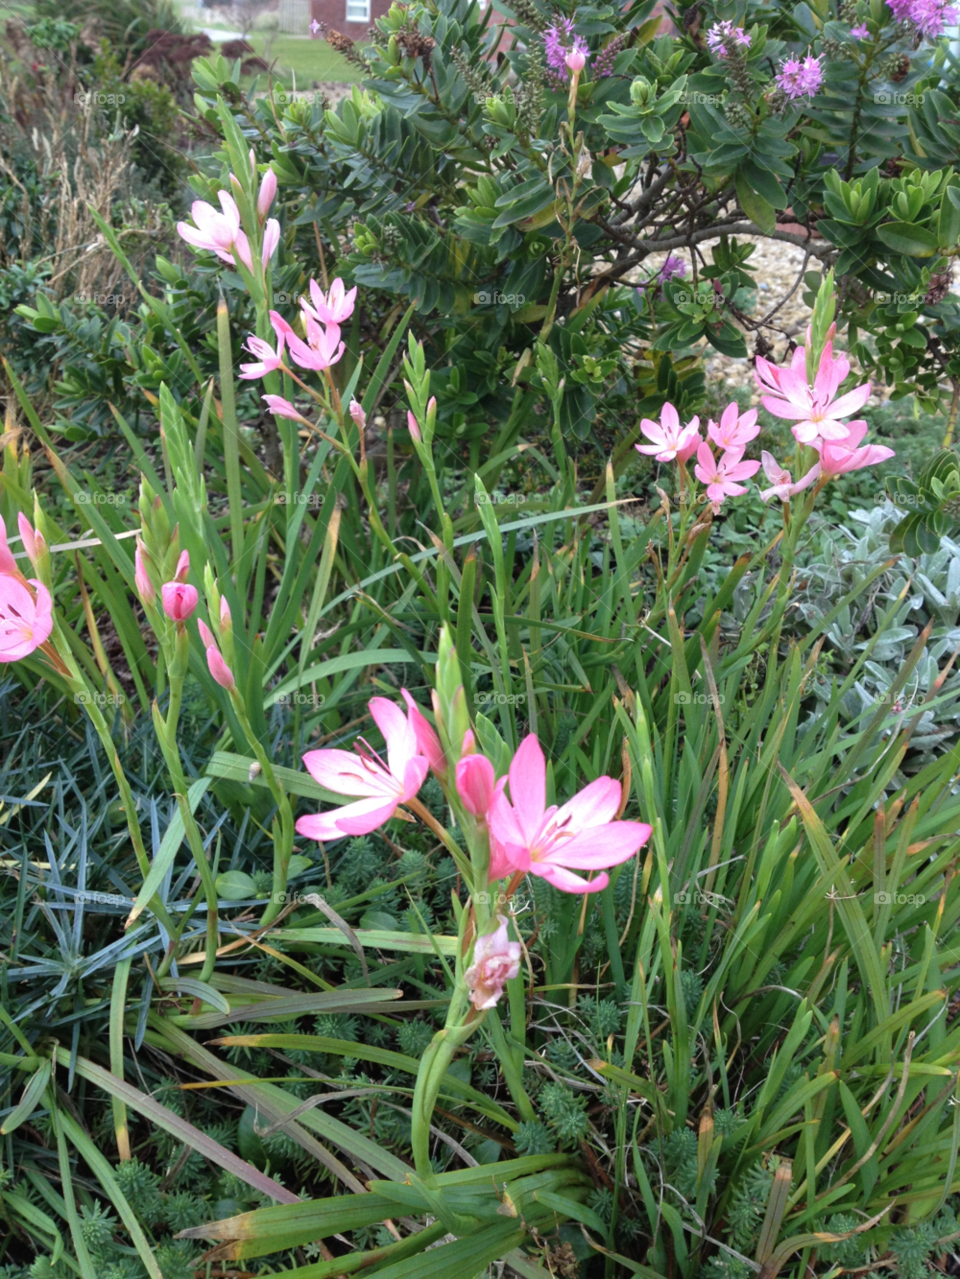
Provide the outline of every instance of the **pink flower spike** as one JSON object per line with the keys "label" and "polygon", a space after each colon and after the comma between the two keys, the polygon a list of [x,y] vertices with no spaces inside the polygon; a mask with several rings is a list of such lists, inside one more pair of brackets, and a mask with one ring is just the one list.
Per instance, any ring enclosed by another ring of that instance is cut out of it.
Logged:
{"label": "pink flower spike", "polygon": [[136,542],[135,557],[135,583],[137,591],[142,601],[146,604],[154,604],[156,599],[156,591],[146,567],[145,549],[138,535]]}
{"label": "pink flower spike", "polygon": [[430,767],[437,776],[444,777],[446,772],[446,757],[437,734],[409,692],[405,689],[400,690],[408,709],[408,720],[414,732],[417,748],[420,754],[426,757]]}
{"label": "pink flower spike", "polygon": [[641,432],[653,443],[635,446],[640,453],[653,456],[659,461],[666,462],[677,460],[683,463],[695,452],[700,441],[699,428],[699,418],[695,416],[685,427],[681,428],[677,411],[671,403],[665,403],[659,423],[646,419],[641,421]]}
{"label": "pink flower spike", "polygon": [[262,179],[257,200],[257,211],[261,221],[266,218],[276,195],[278,183],[276,173],[272,168],[268,168]]}
{"label": "pink flower spike", "polygon": [[0,576],[0,663],[8,663],[26,658],[48,640],[53,628],[52,599],[46,587],[36,579],[22,579],[3,572]]}
{"label": "pink flower spike", "polygon": [[605,872],[588,881],[573,872],[577,870],[601,870],[628,860],[650,836],[652,829],[647,823],[615,820],[622,798],[621,784],[606,775],[592,782],[561,807],[546,806],[546,763],[536,735],[529,733],[518,749],[509,768],[510,801],[500,788],[486,816],[491,835],[490,880],[502,878],[518,871],[541,877],[562,891],[578,893],[601,891],[609,881]]}
{"label": "pink flower spike", "polygon": [[161,588],[162,601],[165,614],[171,620],[178,623],[183,623],[191,617],[197,606],[198,600],[198,591],[192,585],[174,580],[164,584]]}
{"label": "pink flower spike", "polygon": [[456,765],[456,785],[459,796],[464,806],[474,817],[485,818],[497,791],[497,784],[492,764],[485,756],[477,754],[465,754]]}
{"label": "pink flower spike", "polygon": [[46,553],[46,543],[42,533],[34,529],[25,515],[21,511],[18,515],[18,526],[24,547],[31,564],[36,567],[39,558]]}
{"label": "pink flower spike", "polygon": [[9,549],[5,527],[2,519],[0,519],[0,574],[11,574],[17,576],[21,575],[13,554]]}
{"label": "pink flower spike", "polygon": [[791,497],[807,488],[817,480],[821,473],[821,463],[817,463],[794,485],[789,471],[783,469],[770,453],[764,450],[761,454],[762,465],[765,475],[771,482],[771,487],[761,491],[759,495],[766,504],[774,496],[783,501],[788,501]]}
{"label": "pink flower spike", "polygon": [[204,647],[208,648],[216,645],[216,641],[212,632],[203,619],[198,619],[198,627]]}
{"label": "pink flower spike", "polygon": [[216,682],[230,693],[236,688],[234,676],[215,644],[210,644],[206,649],[206,657],[209,671]]}
{"label": "pink flower spike", "polygon": [[722,414],[720,423],[711,422],[708,427],[708,438],[724,452],[738,449],[742,452],[746,445],[760,433],[760,428],[757,424],[758,411],[752,408],[741,415],[737,402],[731,402]]}
{"label": "pink flower spike", "polygon": [[375,697],[368,703],[370,711],[386,742],[387,758],[386,762],[361,739],[356,754],[339,749],[322,749],[308,752],[302,757],[308,770],[320,785],[338,794],[357,797],[356,801],[325,813],[301,817],[296,824],[296,832],[308,838],[331,842],[349,835],[363,835],[377,829],[392,817],[398,806],[415,796],[425,780],[429,766],[428,758],[419,753],[414,727],[398,706],[384,698]]}
{"label": "pink flower spike", "polygon": [[518,975],[522,950],[520,943],[508,941],[507,918],[502,915],[497,915],[498,927],[492,932],[478,937],[474,946],[472,963],[464,974],[465,982],[471,993],[470,999],[476,1010],[486,1010],[494,1007],[502,996],[505,983]]}
{"label": "pink flower spike", "polygon": [[257,362],[240,364],[240,377],[249,380],[261,378],[281,367],[283,363],[284,335],[281,333],[278,339],[278,344],[275,351],[266,340],[249,334],[246,344],[247,350],[259,358]]}
{"label": "pink flower spike", "polygon": [[357,292],[356,286],[347,293],[342,280],[339,276],[334,281],[325,295],[315,280],[311,280],[309,288],[312,301],[312,306],[304,298],[300,298],[300,305],[304,313],[315,321],[327,325],[340,326],[351,317],[354,309]]}
{"label": "pink flower spike", "polygon": [[407,419],[408,429],[413,440],[417,442],[422,442],[422,435],[415,416],[412,411],[408,410],[407,415]]}
{"label": "pink flower spike", "polygon": [[847,433],[843,439],[824,439],[820,445],[820,466],[823,475],[829,479],[841,474],[878,464],[896,455],[895,451],[885,446],[873,445],[859,447],[868,429],[865,421],[859,420],[848,424]]}
{"label": "pink flower spike", "polygon": [[752,477],[760,467],[760,461],[742,461],[742,450],[730,450],[718,460],[714,456],[708,443],[704,442],[698,447],[695,471],[696,478],[706,486],[707,497],[713,502],[718,504],[722,502],[726,496],[735,496],[745,494],[748,490],[738,481]]}
{"label": "pink flower spike", "polygon": [[279,243],[281,231],[279,222],[271,217],[266,223],[264,230],[261,254],[261,264],[265,268],[274,254]]}

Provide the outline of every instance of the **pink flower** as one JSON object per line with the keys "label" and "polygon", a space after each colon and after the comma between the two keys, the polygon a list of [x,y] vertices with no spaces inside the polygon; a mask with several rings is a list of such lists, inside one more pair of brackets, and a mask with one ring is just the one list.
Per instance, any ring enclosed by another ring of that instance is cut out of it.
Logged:
{"label": "pink flower", "polygon": [[261,262],[264,269],[268,264],[279,243],[281,231],[279,221],[271,218],[265,224],[261,253]]}
{"label": "pink flower", "polygon": [[878,464],[896,455],[895,451],[885,446],[873,445],[859,447],[868,429],[866,421],[859,420],[848,424],[845,437],[841,439],[824,439],[820,445],[820,467],[823,475],[828,478],[832,478],[840,474]]}
{"label": "pink flower", "polygon": [[650,836],[652,828],[646,823],[614,820],[621,804],[621,784],[606,775],[587,785],[562,807],[546,806],[546,762],[536,736],[532,733],[523,740],[509,768],[510,802],[501,788],[486,815],[491,834],[490,880],[499,879],[518,871],[541,877],[560,890],[578,893],[599,891],[609,883],[605,872],[588,882],[573,870],[601,870],[628,860]]}
{"label": "pink flower", "polygon": [[[464,754],[456,765],[456,788],[463,805],[474,817],[485,818],[498,790],[498,786],[492,764],[485,756],[477,754]],[[505,779],[499,789],[503,790]]]}
{"label": "pink flower", "polygon": [[776,85],[790,100],[815,95],[822,85],[823,69],[819,57],[807,56],[803,59],[789,58],[781,61],[781,68],[776,77]]}
{"label": "pink flower", "polygon": [[308,316],[306,320],[307,342],[306,344],[291,331],[285,338],[294,362],[301,368],[317,371],[323,371],[339,361],[343,354],[346,345],[340,340],[340,329],[332,323],[325,327]]}
{"label": "pink flower", "polygon": [[275,351],[267,341],[253,335],[249,335],[245,347],[254,355],[258,357],[258,362],[240,364],[240,377],[248,380],[260,378],[280,368],[283,363],[284,336],[281,332],[278,338],[277,347]]}
{"label": "pink flower", "polygon": [[869,38],[869,30],[865,22],[851,27],[850,34],[851,38],[857,41]]}
{"label": "pink flower", "polygon": [[190,564],[189,551],[183,550],[179,555],[173,581],[180,583],[185,582],[189,574]]}
{"label": "pink flower", "polygon": [[413,440],[417,442],[422,442],[422,434],[413,411],[407,410],[407,417],[408,429]]}
{"label": "pink flower", "polygon": [[45,539],[40,531],[35,530],[23,513],[18,513],[18,525],[24,547],[32,565],[36,568],[39,559],[46,554],[47,550]]}
{"label": "pink flower", "polygon": [[741,415],[737,404],[733,401],[723,412],[719,425],[712,421],[708,424],[708,438],[724,452],[738,449],[742,452],[746,445],[760,433],[760,428],[757,424],[758,411],[752,408]]}
{"label": "pink flower", "polygon": [[820,463],[816,463],[797,483],[793,483],[790,472],[782,468],[770,453],[764,450],[761,454],[762,465],[765,474],[771,482],[771,487],[761,491],[759,495],[765,503],[775,496],[782,501],[788,501],[791,497],[807,488],[819,478],[821,471]]}
{"label": "pink flower", "polygon": [[[0,575],[0,663],[13,662],[27,657],[48,640],[53,628],[52,599],[46,587],[39,580],[29,579],[27,586],[18,576],[3,571]],[[28,587],[33,587],[33,595]]]}
{"label": "pink flower", "polygon": [[296,824],[296,832],[308,838],[329,842],[350,835],[363,835],[377,829],[392,817],[397,807],[417,794],[428,772],[428,759],[418,752],[417,738],[412,722],[395,704],[384,698],[376,697],[369,702],[369,709],[386,742],[386,762],[361,739],[356,753],[335,749],[324,749],[308,752],[303,757],[307,770],[320,785],[338,794],[358,797],[356,801],[326,813],[301,817]]}
{"label": "pink flower", "polygon": [[268,168],[262,179],[257,200],[257,211],[261,221],[266,218],[276,195],[278,184],[276,174],[272,168]]}
{"label": "pink flower", "polygon": [[313,305],[311,306],[304,298],[300,298],[300,305],[304,313],[319,323],[340,327],[353,313],[357,291],[356,286],[347,293],[342,280],[338,276],[329,288],[329,293],[325,295],[316,281],[311,279],[309,288]]}
{"label": "pink flower", "polygon": [[677,460],[684,464],[695,451],[701,440],[699,432],[699,419],[696,415],[685,427],[681,428],[677,411],[671,403],[665,403],[659,423],[646,419],[641,421],[641,432],[653,443],[635,446],[640,453],[654,456],[658,461],[665,462]]}
{"label": "pink flower", "polygon": [[704,442],[698,447],[695,474],[698,480],[707,486],[706,490],[707,496],[712,502],[720,504],[726,496],[742,495],[748,491],[739,481],[752,477],[760,467],[760,461],[742,461],[742,449],[730,450],[718,460],[714,456],[708,443]]}
{"label": "pink flower", "polygon": [[586,64],[587,59],[584,50],[578,45],[574,45],[566,54],[564,59],[567,67],[574,75],[578,75],[582,71]]}
{"label": "pink flower", "polygon": [[138,535],[136,540],[135,559],[135,583],[137,591],[142,601],[146,604],[154,604],[156,599],[156,590],[151,579],[146,566],[146,555],[144,547]]}
{"label": "pink flower", "polygon": [[761,357],[757,356],[755,378],[761,389],[774,392],[762,396],[762,405],[778,418],[794,421],[793,432],[799,443],[810,444],[817,439],[844,439],[848,428],[842,420],[861,409],[870,395],[870,383],[864,383],[837,399],[837,391],[851,369],[846,355],[832,356],[832,341],[827,341],[812,388],[807,383],[804,347],[797,347],[789,368],[777,368]]}
{"label": "pink flower", "polygon": [[293,404],[280,395],[264,394],[262,398],[271,412],[277,416],[291,420],[300,421],[304,420]]}
{"label": "pink flower", "polygon": [[214,642],[206,647],[205,652],[209,671],[216,682],[230,693],[236,688],[234,676]]}
{"label": "pink flower", "polygon": [[349,415],[360,431],[363,432],[366,426],[366,415],[360,403],[355,399],[351,399],[348,408]]}
{"label": "pink flower", "polygon": [[498,915],[498,926],[495,931],[478,937],[474,946],[473,961],[464,974],[466,984],[470,990],[470,999],[476,1009],[481,1010],[493,1008],[501,998],[505,983],[518,975],[522,950],[520,943],[508,941],[507,922],[506,916]]}
{"label": "pink flower", "polygon": [[167,617],[180,625],[190,618],[198,605],[198,591],[192,585],[174,580],[162,585],[161,590],[163,609]]}
{"label": "pink flower", "polygon": [[177,224],[177,230],[181,237],[195,247],[212,251],[223,261],[235,266],[234,248],[241,262],[251,271],[252,265],[249,243],[245,234],[241,229],[240,215],[235,200],[228,192],[220,190],[218,196],[223,212],[219,213],[206,201],[195,201],[190,208],[194,226],[182,221]]}

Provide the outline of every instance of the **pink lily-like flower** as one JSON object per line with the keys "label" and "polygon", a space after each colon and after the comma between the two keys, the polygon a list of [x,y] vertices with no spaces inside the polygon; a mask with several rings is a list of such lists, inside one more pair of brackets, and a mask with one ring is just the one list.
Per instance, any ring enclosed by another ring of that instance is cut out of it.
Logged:
{"label": "pink lily-like flower", "polygon": [[715,504],[721,503],[726,496],[742,495],[748,491],[739,481],[753,476],[760,467],[760,461],[742,461],[742,449],[731,450],[716,459],[708,443],[704,442],[698,448],[695,475],[706,487],[707,497]]}
{"label": "pink lily-like flower", "polygon": [[724,452],[735,450],[743,451],[747,443],[754,439],[760,432],[760,428],[757,424],[758,413],[756,409],[751,409],[741,414],[737,402],[731,402],[722,414],[719,424],[713,421],[708,422],[708,438]]}
{"label": "pink lily-like flower", "polygon": [[338,277],[331,284],[328,294],[324,294],[316,280],[311,280],[309,287],[313,306],[301,296],[300,305],[305,315],[322,324],[339,327],[351,317],[354,309],[357,292],[357,286],[346,292],[342,279]]}
{"label": "pink lily-like flower", "polygon": [[264,394],[261,398],[266,403],[269,410],[277,416],[294,421],[306,421],[293,404],[281,396],[273,394]]}
{"label": "pink lily-like flower", "polygon": [[675,460],[684,463],[692,456],[701,441],[699,430],[699,417],[695,416],[685,427],[681,428],[677,411],[671,403],[665,403],[659,423],[646,419],[641,421],[641,432],[652,444],[635,445],[638,452],[655,457],[657,461],[666,462]]}
{"label": "pink lily-like flower", "polygon": [[867,423],[861,419],[848,424],[845,437],[841,439],[824,439],[820,445],[820,466],[822,474],[829,479],[841,474],[878,464],[895,456],[895,451],[885,446],[873,445],[859,447],[868,429]]}
{"label": "pink lily-like flower", "polygon": [[[501,787],[486,816],[491,835],[490,880],[500,879],[519,871],[541,877],[561,891],[580,893],[601,891],[609,881],[604,869],[619,864],[634,855],[651,834],[652,826],[640,822],[615,820],[621,804],[622,790],[620,783],[606,775],[587,785],[564,805],[546,807],[546,768],[544,756],[535,734],[528,735],[521,744],[509,767],[510,801]],[[574,870],[601,870],[600,874],[588,882]]]}
{"label": "pink lily-like flower", "polygon": [[765,475],[771,482],[771,487],[761,491],[759,495],[765,503],[775,496],[785,503],[793,496],[807,488],[817,480],[821,473],[821,464],[817,462],[797,483],[793,482],[790,472],[781,467],[772,454],[764,450],[760,454]]}
{"label": "pink lily-like flower", "polygon": [[518,975],[522,950],[520,943],[508,941],[507,920],[505,916],[497,915],[498,927],[492,932],[478,937],[474,946],[473,961],[464,974],[465,982],[470,992],[470,999],[477,1011],[493,1008],[502,996],[505,983]]}
{"label": "pink lily-like flower", "polygon": [[218,193],[222,214],[205,201],[195,201],[191,207],[191,214],[195,227],[184,221],[177,223],[177,230],[181,237],[195,247],[212,251],[223,261],[235,266],[234,248],[239,259],[252,272],[252,261],[248,238],[241,228],[241,219],[235,200],[227,191],[222,190]]}
{"label": "pink lily-like flower", "polygon": [[291,331],[285,338],[294,362],[301,368],[316,371],[326,370],[341,359],[346,346],[340,339],[340,329],[332,322],[326,327],[306,316],[307,343],[305,343]]}
{"label": "pink lily-like flower", "polygon": [[185,622],[191,617],[197,606],[198,600],[198,591],[194,586],[175,580],[162,585],[161,590],[162,603],[164,612],[169,619],[181,624]]}
{"label": "pink lily-like flower", "polygon": [[846,355],[833,356],[832,341],[827,341],[812,388],[807,383],[804,348],[797,347],[789,368],[777,368],[761,357],[757,356],[755,376],[760,389],[772,392],[762,396],[762,405],[778,418],[794,421],[793,432],[799,443],[811,444],[817,439],[844,439],[848,428],[843,420],[863,407],[870,395],[870,383],[864,383],[837,399],[837,391],[851,370]]}
{"label": "pink lily-like flower", "polygon": [[259,358],[255,363],[240,364],[240,377],[249,380],[261,378],[283,366],[283,355],[285,338],[284,333],[279,333],[276,351],[266,340],[252,335],[247,336],[246,349]]}
{"label": "pink lily-like flower", "polygon": [[338,794],[357,797],[356,801],[325,813],[301,817],[296,823],[296,831],[305,837],[321,841],[332,841],[351,835],[365,835],[380,827],[393,816],[398,806],[416,795],[426,778],[429,766],[428,758],[418,752],[417,737],[411,720],[393,702],[376,696],[367,705],[386,742],[386,762],[361,739],[357,753],[336,749],[324,749],[307,752],[302,758],[309,772],[320,785]]}
{"label": "pink lily-like flower", "polygon": [[48,590],[39,580],[23,578],[3,571],[0,575],[0,663],[13,662],[27,657],[48,640],[53,628],[52,599]]}

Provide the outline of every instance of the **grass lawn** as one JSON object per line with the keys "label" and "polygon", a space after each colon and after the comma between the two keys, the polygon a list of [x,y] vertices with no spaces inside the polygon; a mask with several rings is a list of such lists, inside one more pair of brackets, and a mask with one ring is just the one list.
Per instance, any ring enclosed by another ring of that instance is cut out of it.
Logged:
{"label": "grass lawn", "polygon": [[249,39],[259,55],[270,61],[276,59],[278,72],[288,83],[294,75],[297,88],[309,88],[313,81],[329,81],[347,83],[354,83],[360,80],[359,69],[334,50],[323,40],[280,33],[270,42],[260,33],[253,33]]}

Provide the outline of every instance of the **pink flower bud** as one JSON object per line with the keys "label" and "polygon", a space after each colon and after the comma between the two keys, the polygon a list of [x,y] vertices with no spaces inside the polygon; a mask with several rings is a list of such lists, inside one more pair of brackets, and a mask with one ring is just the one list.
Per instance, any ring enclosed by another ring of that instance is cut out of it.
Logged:
{"label": "pink flower bud", "polygon": [[260,186],[257,203],[257,212],[262,221],[266,217],[271,207],[276,194],[278,182],[275,173],[271,167],[264,175]]}
{"label": "pink flower bud", "polygon": [[179,557],[173,581],[180,583],[186,582],[190,568],[190,559],[188,551],[184,550]]}
{"label": "pink flower bud", "polygon": [[225,597],[221,595],[220,608],[220,618],[221,632],[232,629],[232,618],[229,606]]}
{"label": "pink flower bud", "polygon": [[267,221],[264,231],[261,255],[262,266],[266,267],[275,252],[280,240],[280,223],[272,218]]}
{"label": "pink flower bud", "polygon": [[274,415],[291,420],[299,421],[303,419],[292,403],[280,395],[266,394],[262,397],[268,408]]}
{"label": "pink flower bud", "polygon": [[161,589],[163,608],[166,615],[169,619],[182,624],[191,617],[197,606],[198,600],[198,591],[192,585],[176,581],[164,583]]}
{"label": "pink flower bud", "polygon": [[565,56],[565,61],[568,68],[574,75],[578,75],[582,71],[586,64],[586,56],[583,50],[576,46],[569,50]]}
{"label": "pink flower bud", "polygon": [[233,691],[236,686],[233,674],[214,643],[206,648],[206,657],[209,670],[215,681],[229,692]]}
{"label": "pink flower bud", "polygon": [[496,780],[492,764],[485,756],[477,754],[465,754],[456,764],[456,785],[459,796],[466,809],[475,817],[483,818],[489,809],[496,792]]}
{"label": "pink flower bud", "polygon": [[18,526],[28,557],[35,569],[38,565],[38,559],[46,553],[47,549],[45,540],[42,534],[31,525],[24,514],[18,513]]}
{"label": "pink flower bud", "polygon": [[5,527],[2,518],[0,518],[0,575],[6,575],[19,576],[19,571],[13,553],[9,550]]}
{"label": "pink flower bud", "polygon": [[353,398],[350,402],[348,411],[351,418],[358,427],[362,433],[366,426],[366,415],[360,403]]}
{"label": "pink flower bud", "polygon": [[408,428],[412,438],[419,443],[422,439],[422,435],[416,419],[412,411],[408,411],[407,416]]}
{"label": "pink flower bud", "polygon": [[202,619],[198,619],[198,626],[203,644],[206,649],[217,644],[214,636],[210,629]]}
{"label": "pink flower bud", "polygon": [[135,553],[135,582],[137,591],[144,604],[154,604],[156,599],[156,591],[146,567],[145,550],[138,536]]}
{"label": "pink flower bud", "polygon": [[506,917],[498,914],[499,925],[495,931],[478,938],[474,946],[473,962],[465,974],[465,981],[471,993],[470,998],[475,1008],[482,1010],[493,1008],[502,996],[505,983],[518,975],[522,949],[519,942],[509,942]]}

